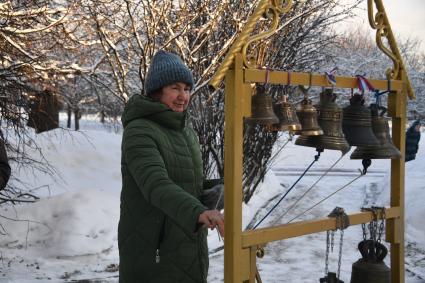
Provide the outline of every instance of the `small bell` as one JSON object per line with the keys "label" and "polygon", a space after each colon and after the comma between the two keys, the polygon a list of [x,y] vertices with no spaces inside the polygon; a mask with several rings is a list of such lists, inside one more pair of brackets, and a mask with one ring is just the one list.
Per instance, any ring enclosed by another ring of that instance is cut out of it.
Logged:
{"label": "small bell", "polygon": [[389,267],[383,261],[388,252],[387,248],[382,244],[376,241],[372,240],[364,240],[358,244],[358,248],[362,256],[357,262],[353,263],[352,268],[352,273],[350,283],[391,283],[391,271]]}
{"label": "small bell", "polygon": [[364,100],[363,95],[358,94],[354,94],[350,100],[350,105],[343,109],[343,115],[342,128],[346,139],[351,146],[361,146],[378,145],[380,144],[378,140],[375,136],[372,129],[371,112],[368,108],[364,106]]}
{"label": "small bell", "polygon": [[301,103],[301,106],[297,109],[296,113],[301,124],[302,129],[294,132],[295,134],[303,136],[313,136],[322,135],[323,132],[319,125],[317,120],[318,114],[317,109],[312,105],[312,101],[306,97],[305,97]]}
{"label": "small bell", "polygon": [[[353,152],[350,157],[352,159],[397,159],[401,158],[401,154],[399,150],[395,147],[393,143],[390,135],[390,131],[388,123],[388,119],[384,117],[386,111],[386,107],[379,107],[375,104],[371,104],[372,122],[372,126],[374,134],[378,139],[380,141],[380,145],[372,146],[360,146],[356,148]],[[382,110],[381,114],[378,110]]]}
{"label": "small bell", "polygon": [[265,88],[261,85],[257,85],[257,93],[252,96],[252,116],[245,119],[249,124],[253,124],[268,125],[280,123],[278,118],[273,111],[272,99],[271,96],[265,94]]}
{"label": "small bell", "polygon": [[313,147],[323,150],[323,149],[340,150],[344,154],[349,151],[350,147],[344,137],[341,126],[342,118],[342,110],[335,102],[336,98],[336,94],[334,94],[332,89],[325,89],[325,91],[320,94],[320,101],[317,107],[319,114],[318,119],[318,123],[325,134],[317,136],[309,136],[307,137],[301,136],[297,139],[296,144],[299,145]]}
{"label": "small bell", "polygon": [[275,124],[268,127],[272,131],[288,131],[292,132],[301,130],[301,125],[299,121],[295,111],[291,104],[287,102],[287,98],[284,94],[281,99],[281,102],[273,105],[274,112],[279,119],[279,124]]}

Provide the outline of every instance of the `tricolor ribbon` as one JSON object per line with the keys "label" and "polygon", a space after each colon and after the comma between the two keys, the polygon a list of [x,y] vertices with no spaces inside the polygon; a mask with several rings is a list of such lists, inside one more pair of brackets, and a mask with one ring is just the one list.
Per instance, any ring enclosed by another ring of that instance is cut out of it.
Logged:
{"label": "tricolor ribbon", "polygon": [[358,89],[363,93],[366,91],[364,90],[375,91],[374,87],[373,86],[364,76],[365,75],[356,75],[358,85]]}
{"label": "tricolor ribbon", "polygon": [[331,70],[332,71],[326,72],[325,70],[325,73],[327,80],[331,85],[335,86],[336,84],[336,80],[335,76],[336,72],[338,69],[338,67],[336,67]]}

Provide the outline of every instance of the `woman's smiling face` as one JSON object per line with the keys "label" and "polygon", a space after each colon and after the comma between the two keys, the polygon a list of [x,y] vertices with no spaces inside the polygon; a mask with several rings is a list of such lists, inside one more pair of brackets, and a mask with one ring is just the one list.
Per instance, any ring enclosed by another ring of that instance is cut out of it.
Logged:
{"label": "woman's smiling face", "polygon": [[158,101],[168,106],[172,110],[176,112],[183,112],[187,107],[189,102],[191,89],[189,85],[185,83],[181,82],[178,82],[171,84],[162,88],[161,94]]}

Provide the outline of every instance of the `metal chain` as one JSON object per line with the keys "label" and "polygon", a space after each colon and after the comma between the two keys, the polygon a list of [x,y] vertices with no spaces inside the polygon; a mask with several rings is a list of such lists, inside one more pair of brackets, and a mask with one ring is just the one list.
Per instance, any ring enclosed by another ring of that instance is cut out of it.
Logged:
{"label": "metal chain", "polygon": [[378,221],[377,212],[375,208],[374,213],[374,219],[373,224],[374,232],[374,236],[373,240],[375,241],[377,240],[378,226]]}
{"label": "metal chain", "polygon": [[385,222],[386,216],[385,211],[385,207],[382,207],[381,210],[382,215],[381,215],[382,217],[379,228],[378,233],[378,242],[381,242],[381,238],[385,228]]}
{"label": "metal chain", "polygon": [[363,240],[366,240],[367,238],[366,225],[367,224],[363,223],[361,225],[362,228]]}
{"label": "metal chain", "polygon": [[330,243],[330,231],[327,231],[326,238],[326,246],[325,263],[325,276],[327,276],[328,272],[329,263],[329,259]]}
{"label": "metal chain", "polygon": [[377,217],[376,213],[377,213],[375,208],[373,207],[369,210],[372,212],[373,216],[373,220],[368,224],[368,228],[370,233],[370,239],[374,241],[376,241],[377,235],[376,236],[377,228]]}
{"label": "metal chain", "polygon": [[345,213],[343,208],[337,207],[327,216],[330,217],[335,217],[336,225],[336,230],[328,231],[327,230],[326,247],[326,252],[325,273],[325,277],[328,276],[329,262],[329,254],[330,250],[333,252],[335,237],[335,231],[340,230],[339,250],[338,253],[338,264],[337,277],[339,281],[342,262],[342,255],[343,245],[344,231],[349,225],[349,218]]}
{"label": "metal chain", "polygon": [[338,266],[337,277],[339,281],[340,275],[341,266],[342,258],[342,253],[343,243],[344,231],[342,228],[340,231],[340,236],[339,251],[338,262]]}
{"label": "metal chain", "polygon": [[367,226],[367,227],[369,231],[370,236],[369,239],[373,239],[373,226],[371,221]]}

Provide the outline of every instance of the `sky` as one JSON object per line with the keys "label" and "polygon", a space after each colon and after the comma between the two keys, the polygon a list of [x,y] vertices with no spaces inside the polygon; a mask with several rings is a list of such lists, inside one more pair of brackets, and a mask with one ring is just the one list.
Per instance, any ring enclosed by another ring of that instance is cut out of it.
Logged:
{"label": "sky", "polygon": [[[421,50],[425,51],[425,0],[383,0],[384,5],[393,31],[396,36],[400,36],[404,38],[413,37],[420,39],[422,42],[422,46]],[[358,18],[350,22],[351,25],[363,24],[365,26],[370,27],[368,22],[367,11],[367,1],[364,0],[360,7],[365,10],[360,10],[357,12]],[[354,0],[344,0],[344,2],[350,3],[355,2]]]}

